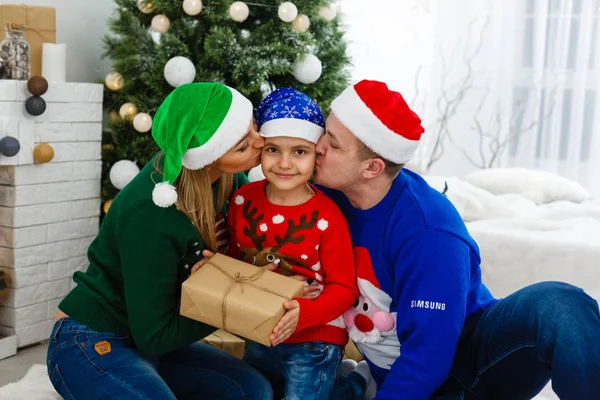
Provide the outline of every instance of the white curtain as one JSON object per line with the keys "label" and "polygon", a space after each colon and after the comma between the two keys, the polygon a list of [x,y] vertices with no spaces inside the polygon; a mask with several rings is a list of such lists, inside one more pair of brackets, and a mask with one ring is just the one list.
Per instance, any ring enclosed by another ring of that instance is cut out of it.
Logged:
{"label": "white curtain", "polygon": [[394,88],[401,91],[423,119],[426,131],[415,162],[433,173],[461,175],[477,168],[518,166],[548,170],[579,182],[600,197],[600,172],[600,0],[405,0],[378,0],[368,5],[360,0],[343,0],[340,5],[345,13],[357,80],[367,77],[384,80]]}
{"label": "white curtain", "polygon": [[512,128],[516,133],[531,127],[527,133],[516,137],[505,155],[508,164],[535,167],[556,172],[580,182],[600,195],[600,180],[597,175],[600,171],[600,60],[600,32],[598,28],[598,18],[600,11],[600,2],[596,0],[527,0],[519,13],[521,21],[514,50],[515,65],[512,88],[513,118]]}
{"label": "white curtain", "polygon": [[[453,146],[459,154],[445,154],[445,170],[462,159],[475,167],[516,166],[549,170],[579,182],[600,196],[600,179],[593,174],[600,171],[600,57],[599,0],[506,0],[502,2],[487,0],[465,0],[460,8],[440,2],[437,12],[439,59],[437,74],[437,94],[429,108],[433,121],[434,133],[446,131],[446,147]],[[449,117],[441,104],[451,109]]]}

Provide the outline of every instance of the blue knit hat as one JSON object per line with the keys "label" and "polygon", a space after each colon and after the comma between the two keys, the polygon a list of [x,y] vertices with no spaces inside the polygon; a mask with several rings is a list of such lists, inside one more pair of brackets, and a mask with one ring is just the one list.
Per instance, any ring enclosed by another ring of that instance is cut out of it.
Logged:
{"label": "blue knit hat", "polygon": [[319,107],[314,103],[310,97],[303,93],[291,88],[279,88],[274,91],[264,98],[255,112],[255,120],[259,129],[260,135],[264,137],[278,137],[282,136],[300,138],[304,139],[316,144],[319,139],[324,133],[324,120],[323,115]]}

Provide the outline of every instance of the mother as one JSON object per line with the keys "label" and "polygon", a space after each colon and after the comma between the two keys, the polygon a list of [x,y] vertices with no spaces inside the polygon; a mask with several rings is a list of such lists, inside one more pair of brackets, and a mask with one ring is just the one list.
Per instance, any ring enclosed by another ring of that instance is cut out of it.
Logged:
{"label": "mother", "polygon": [[50,337],[47,360],[49,375],[56,390],[66,399],[176,399],[272,399],[271,387],[263,377],[243,362],[219,350],[196,341],[215,331],[213,327],[180,316],[178,302],[181,284],[200,263],[204,250],[217,251],[226,243],[225,204],[232,192],[247,180],[241,172],[260,164],[260,150],[264,143],[254,128],[251,103],[237,91],[217,83],[195,83],[177,87],[157,110],[152,133],[163,153],[146,166],[116,197],[88,251],[89,266],[86,272],[76,272],[73,280],[78,284],[59,305],[57,320]]}

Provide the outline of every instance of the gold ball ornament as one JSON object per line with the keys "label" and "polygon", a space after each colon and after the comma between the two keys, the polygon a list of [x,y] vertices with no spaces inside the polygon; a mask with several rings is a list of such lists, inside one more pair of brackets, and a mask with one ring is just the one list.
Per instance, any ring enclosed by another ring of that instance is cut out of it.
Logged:
{"label": "gold ball ornament", "polygon": [[107,214],[111,205],[113,201],[112,199],[105,201],[104,205],[103,203],[103,208],[104,214]]}
{"label": "gold ball ornament", "polygon": [[137,0],[137,6],[140,11],[145,14],[150,14],[153,10],[153,4],[150,2],[146,0]]}
{"label": "gold ball ornament", "polygon": [[111,111],[109,114],[110,119],[112,123],[115,123],[121,120],[121,118],[118,112],[116,111]]}
{"label": "gold ball ornament", "polygon": [[237,22],[241,22],[245,21],[248,17],[249,13],[249,9],[246,3],[242,1],[235,1],[230,7],[229,13],[232,20]]}
{"label": "gold ball ornament", "polygon": [[34,160],[38,163],[48,163],[53,159],[54,155],[54,151],[51,145],[47,143],[41,143],[36,145],[34,149],[33,154]]}
{"label": "gold ball ornament", "polygon": [[292,23],[292,28],[296,31],[301,33],[306,32],[309,28],[310,26],[310,22],[309,17],[303,14],[301,14],[296,17]]}
{"label": "gold ball ornament", "polygon": [[130,120],[134,118],[136,114],[137,116],[138,110],[134,103],[125,103],[120,107],[119,114],[121,118]]}
{"label": "gold ball ornament", "polygon": [[191,16],[193,16],[197,15],[202,11],[203,5],[201,0],[184,0],[183,4],[183,8],[185,13]]}
{"label": "gold ball ornament", "polygon": [[160,14],[155,16],[154,16],[151,22],[152,29],[157,32],[162,33],[166,33],[169,29],[170,25],[170,21],[168,17],[166,15]]}
{"label": "gold ball ornament", "polygon": [[117,72],[112,72],[107,75],[105,79],[105,83],[108,88],[113,91],[117,91],[121,89],[123,87],[124,83],[124,82],[123,78],[121,74]]}

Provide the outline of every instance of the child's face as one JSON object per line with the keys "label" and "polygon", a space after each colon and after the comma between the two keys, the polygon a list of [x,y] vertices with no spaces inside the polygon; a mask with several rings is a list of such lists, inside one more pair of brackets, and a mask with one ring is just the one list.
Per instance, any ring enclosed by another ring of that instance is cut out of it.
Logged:
{"label": "child's face", "polygon": [[316,145],[304,139],[288,137],[265,138],[265,145],[262,152],[261,164],[263,172],[268,181],[280,190],[291,190],[306,183],[311,177],[314,169],[316,156]]}

